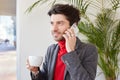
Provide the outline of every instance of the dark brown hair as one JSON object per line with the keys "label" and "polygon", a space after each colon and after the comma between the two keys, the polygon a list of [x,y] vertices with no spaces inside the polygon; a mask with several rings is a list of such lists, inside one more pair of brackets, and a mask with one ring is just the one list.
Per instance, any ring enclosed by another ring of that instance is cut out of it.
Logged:
{"label": "dark brown hair", "polygon": [[56,4],[53,6],[52,7],[49,11],[48,14],[50,16],[53,14],[61,14],[65,15],[67,19],[70,23],[70,27],[73,23],[77,23],[77,25],[80,19],[80,14],[79,10],[71,5],[67,4]]}

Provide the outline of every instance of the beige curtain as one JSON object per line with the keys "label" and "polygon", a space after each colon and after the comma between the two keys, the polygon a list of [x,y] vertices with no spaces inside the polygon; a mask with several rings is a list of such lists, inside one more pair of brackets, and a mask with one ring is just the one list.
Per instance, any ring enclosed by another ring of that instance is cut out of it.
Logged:
{"label": "beige curtain", "polygon": [[11,15],[15,16],[16,14],[16,0],[0,0],[0,15],[6,15],[13,16]]}

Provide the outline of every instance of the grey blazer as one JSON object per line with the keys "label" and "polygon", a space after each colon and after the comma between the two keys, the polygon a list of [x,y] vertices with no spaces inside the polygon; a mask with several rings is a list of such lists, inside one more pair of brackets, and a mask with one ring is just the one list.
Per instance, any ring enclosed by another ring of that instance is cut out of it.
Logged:
{"label": "grey blazer", "polygon": [[[83,43],[77,38],[76,44],[75,51],[70,52],[62,56],[61,60],[65,63],[66,67],[64,74],[64,80],[95,80],[96,73],[97,67],[98,55],[97,50],[95,46],[91,44],[87,44]],[[54,44],[48,47],[44,62],[43,63],[42,68],[40,70],[38,75],[36,76],[34,76],[31,72],[31,76],[32,80],[53,80],[54,71],[55,61],[56,63],[56,58],[59,48],[58,44]]]}

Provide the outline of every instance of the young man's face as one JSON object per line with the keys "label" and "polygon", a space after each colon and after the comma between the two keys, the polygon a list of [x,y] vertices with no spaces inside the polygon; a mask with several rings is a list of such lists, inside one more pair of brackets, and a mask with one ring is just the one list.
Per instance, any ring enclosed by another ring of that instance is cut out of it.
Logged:
{"label": "young man's face", "polygon": [[51,32],[53,37],[55,41],[59,41],[63,39],[63,35],[65,31],[69,28],[70,28],[69,22],[64,15],[60,14],[52,14],[51,17]]}

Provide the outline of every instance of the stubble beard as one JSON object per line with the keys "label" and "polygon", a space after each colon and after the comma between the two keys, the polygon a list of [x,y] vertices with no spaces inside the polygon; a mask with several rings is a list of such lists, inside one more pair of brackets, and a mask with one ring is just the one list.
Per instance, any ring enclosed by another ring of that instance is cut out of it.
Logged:
{"label": "stubble beard", "polygon": [[[57,42],[64,39],[65,38],[62,36],[64,34],[60,32],[54,31],[54,32],[52,32],[52,35],[55,41],[57,41]],[[56,33],[59,34],[58,36],[53,35]],[[61,36],[60,35],[61,35]]]}
{"label": "stubble beard", "polygon": [[54,40],[58,42],[59,41],[63,40],[65,38],[62,36],[59,38],[54,38]]}

